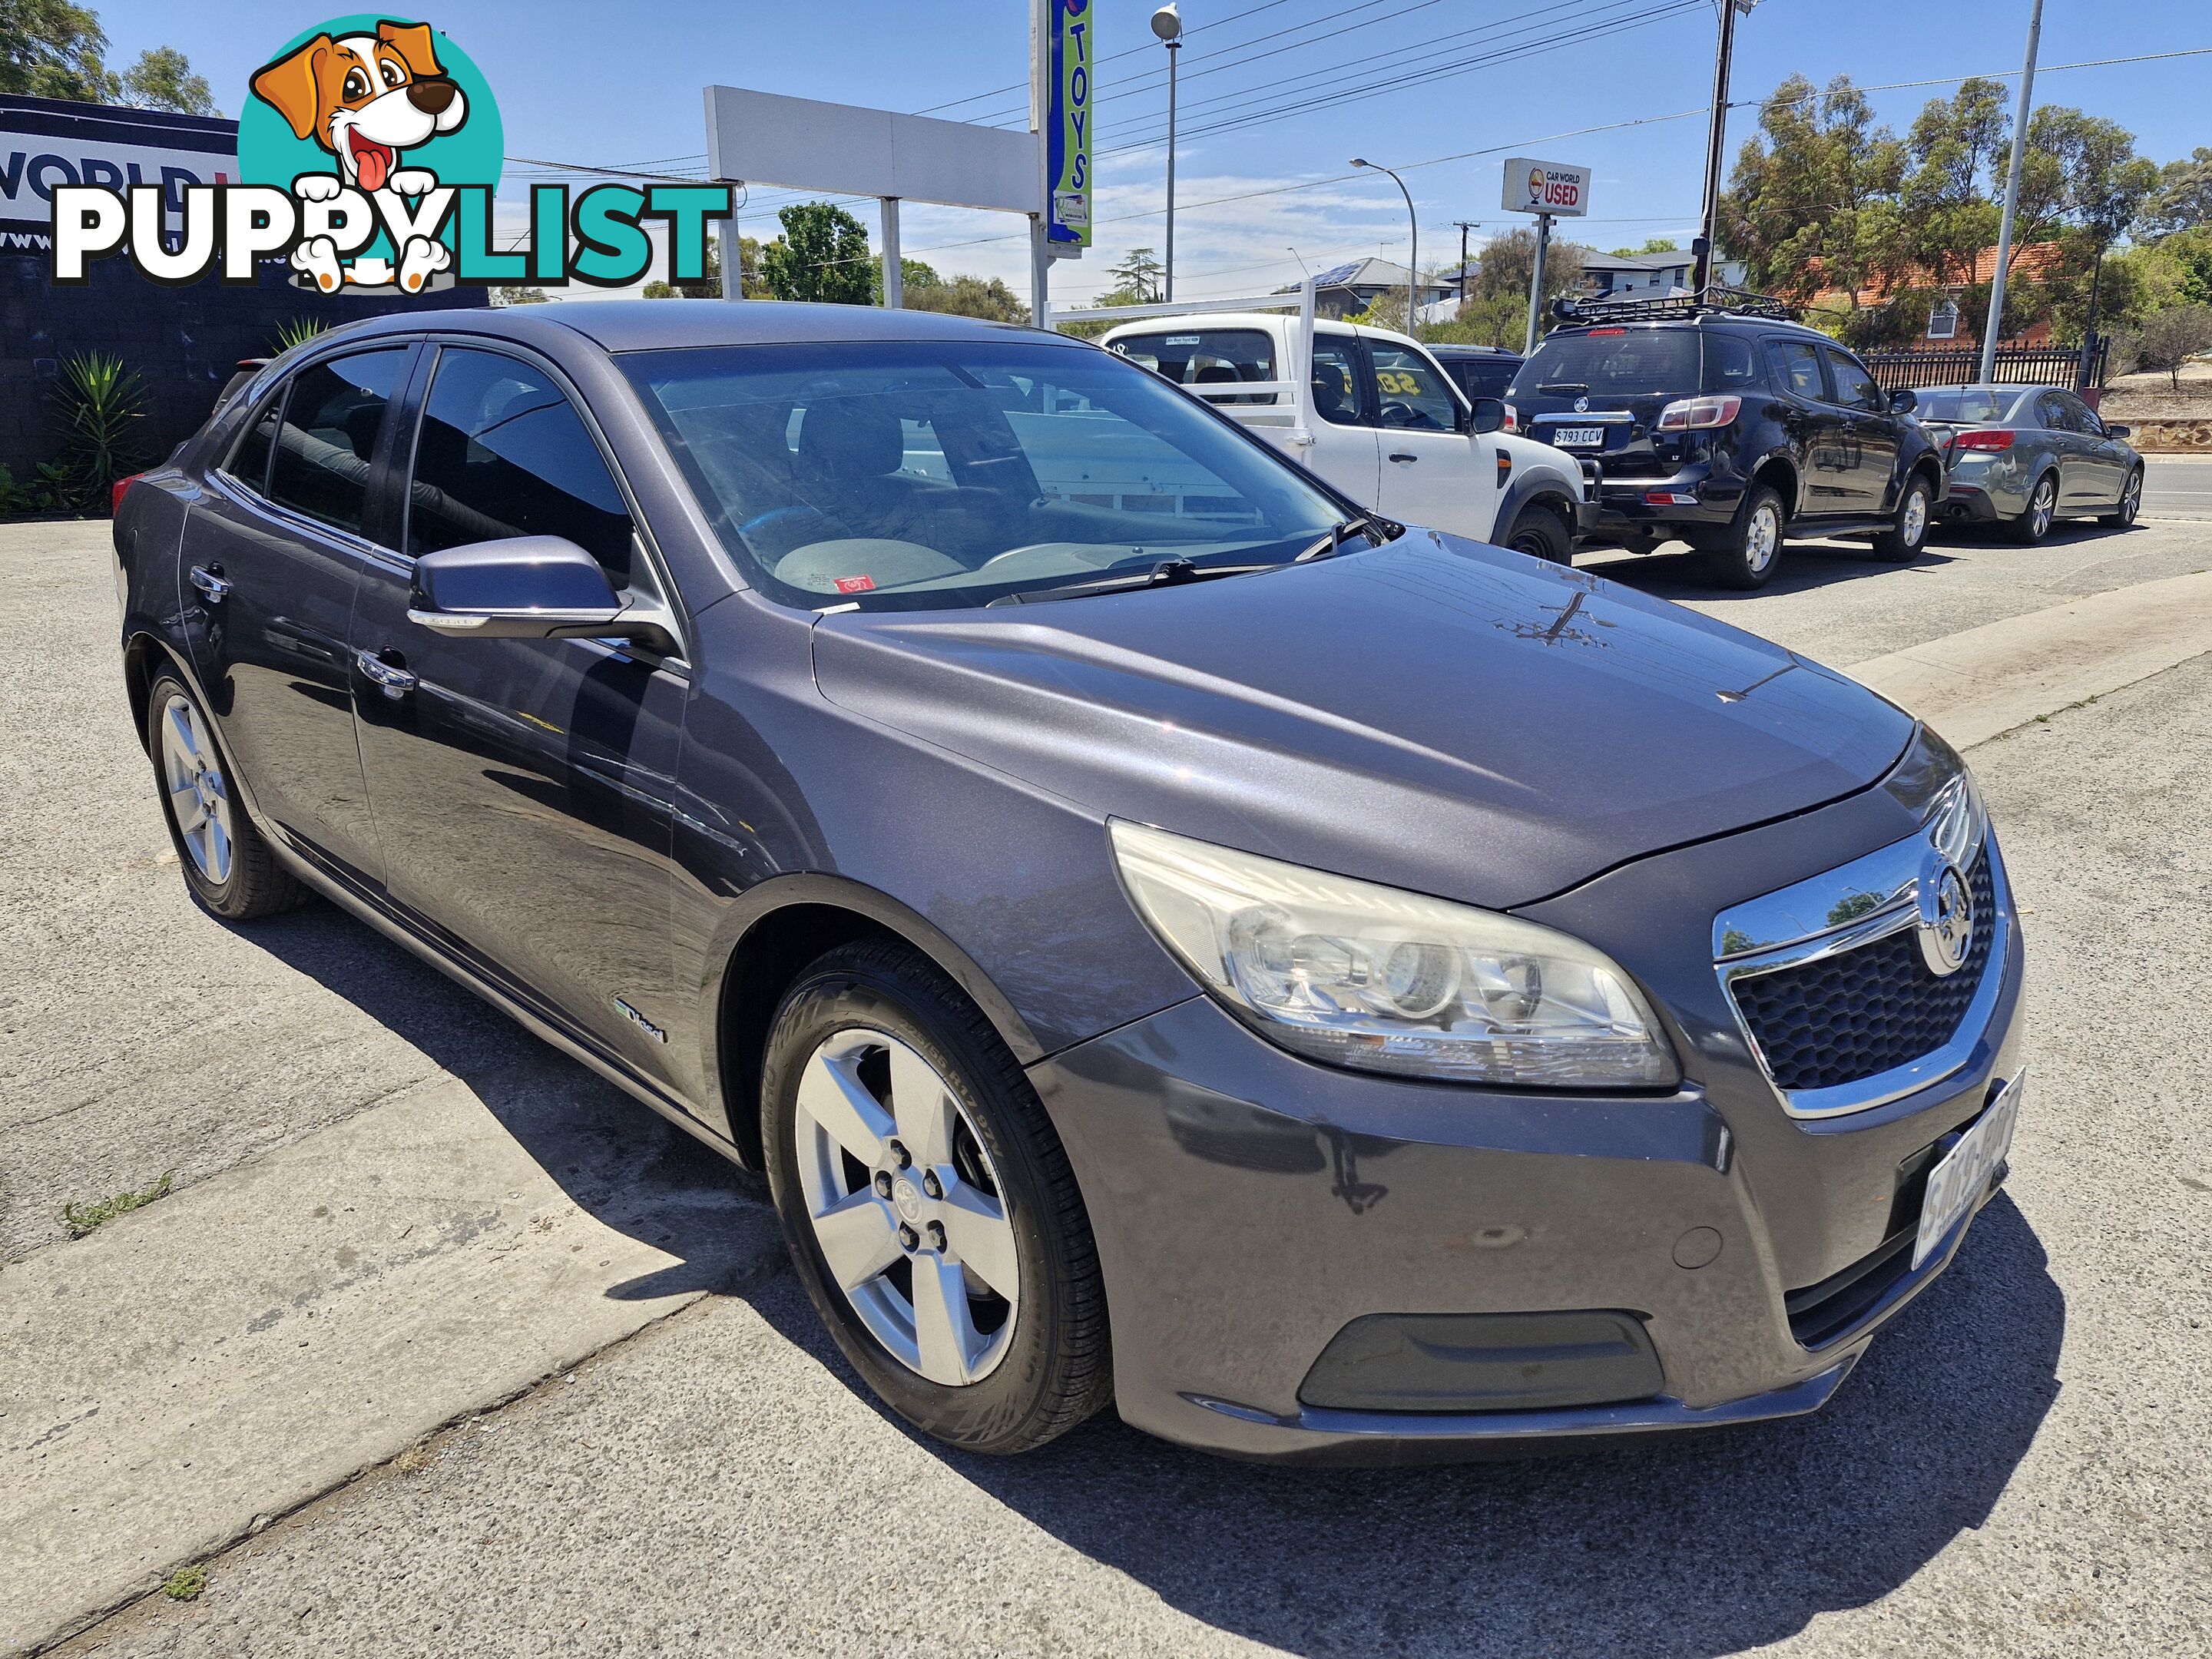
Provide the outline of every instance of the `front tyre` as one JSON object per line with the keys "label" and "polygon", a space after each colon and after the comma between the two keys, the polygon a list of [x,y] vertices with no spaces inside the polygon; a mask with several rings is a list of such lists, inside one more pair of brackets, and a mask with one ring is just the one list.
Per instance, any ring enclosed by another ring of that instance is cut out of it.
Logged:
{"label": "front tyre", "polygon": [[2100,517],[2099,523],[2108,528],[2124,529],[2131,527],[2139,514],[2143,483],[2143,469],[2138,465],[2130,473],[2114,510]]}
{"label": "front tyre", "polygon": [[1917,474],[1909,478],[1891,526],[1873,538],[1873,550],[1877,558],[1906,563],[1917,558],[1923,547],[1932,511],[1933,494],[1925,477]]}
{"label": "front tyre", "polygon": [[148,701],[146,742],[163,800],[164,814],[191,896],[205,910],[225,921],[252,920],[296,908],[311,895],[283,867],[238,799],[211,727],[193,692],[173,673],[164,672],[155,679]]}
{"label": "front tyre", "polygon": [[1518,513],[1502,544],[1513,550],[1558,565],[1571,566],[1572,558],[1571,536],[1558,514],[1545,507],[1531,503]]}
{"label": "front tyre", "polygon": [[838,948],[814,963],[785,995],[768,1041],[762,1079],[764,1141],[772,1192],[801,1281],[841,1351],[887,1406],[916,1428],[963,1450],[1003,1455],[1032,1449],[1077,1425],[1111,1398],[1106,1299],[1087,1216],[1064,1152],[1027,1078],[982,1013],[931,960],[902,942],[869,939]]}
{"label": "front tyre", "polygon": [[1741,516],[1725,544],[1705,550],[1702,560],[1709,578],[1718,586],[1741,591],[1759,590],[1771,581],[1780,564],[1785,534],[1785,514],[1779,495],[1769,486],[1757,485],[1747,495]]}

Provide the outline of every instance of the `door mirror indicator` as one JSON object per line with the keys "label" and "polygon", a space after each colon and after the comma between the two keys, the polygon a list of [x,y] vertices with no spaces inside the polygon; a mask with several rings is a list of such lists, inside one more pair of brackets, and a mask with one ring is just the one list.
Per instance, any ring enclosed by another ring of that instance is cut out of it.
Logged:
{"label": "door mirror indicator", "polygon": [[1466,430],[1479,435],[1502,429],[1506,425],[1506,406],[1502,399],[1493,397],[1476,397],[1472,401],[1472,408],[1468,418]]}
{"label": "door mirror indicator", "polygon": [[410,620],[435,632],[459,638],[623,638],[669,655],[678,648],[663,615],[622,599],[599,561],[577,544],[556,536],[530,536],[462,544],[418,557],[408,612]]}

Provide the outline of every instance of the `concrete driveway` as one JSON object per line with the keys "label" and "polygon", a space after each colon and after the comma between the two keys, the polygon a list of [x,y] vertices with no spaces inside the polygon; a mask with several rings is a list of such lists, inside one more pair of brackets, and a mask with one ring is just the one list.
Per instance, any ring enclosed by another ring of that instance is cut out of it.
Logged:
{"label": "concrete driveway", "polygon": [[[0,1486],[27,1491],[72,1456],[64,1492],[10,1523],[18,1548],[88,1553],[75,1579],[14,1604],[18,1645],[97,1621],[64,1650],[107,1655],[806,1653],[2028,1654],[2208,1652],[2208,1254],[2212,1252],[2211,1048],[2212,659],[2198,658],[1975,750],[2027,915],[2033,1085],[2006,1192],[1984,1212],[1955,1269],[1887,1333],[1826,1413],[1789,1424],[1602,1455],[1417,1473],[1312,1474],[1252,1469],[1167,1448],[1105,1419],[1012,1463],[948,1456],[872,1407],[775,1259],[756,1187],[357,926],[322,908],[239,931],[212,925],[185,903],[116,687],[101,526],[0,530],[0,785],[16,808],[0,825],[0,1194],[11,1262],[0,1279]],[[2119,537],[2075,532],[2039,550],[1947,544],[1913,568],[1809,552],[1766,594],[1683,598],[1844,665],[2095,594],[2212,568],[2202,528],[2159,523]],[[173,1168],[176,1192],[75,1243],[54,1219],[61,1202],[136,1187]],[[26,1407],[59,1369],[131,1411],[70,1419]],[[209,1576],[198,1600],[125,1602],[195,1555]],[[1606,572],[1672,595],[1682,570],[1662,555]],[[490,1332],[543,1368],[521,1385],[471,1345]],[[120,1565],[103,1543],[137,1525],[148,1542]],[[118,1418],[162,1429],[155,1455]]]}

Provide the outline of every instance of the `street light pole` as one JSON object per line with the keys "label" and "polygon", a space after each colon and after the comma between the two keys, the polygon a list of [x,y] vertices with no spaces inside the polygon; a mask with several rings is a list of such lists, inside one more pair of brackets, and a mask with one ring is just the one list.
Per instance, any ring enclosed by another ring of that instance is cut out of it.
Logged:
{"label": "street light pole", "polygon": [[1454,222],[1461,231],[1461,258],[1458,268],[1458,294],[1462,314],[1467,296],[1468,249],[1468,234],[1473,228],[1480,228],[1481,222]]}
{"label": "street light pole", "polygon": [[1710,123],[1702,223],[1702,247],[1698,255],[1692,289],[1700,301],[1710,298],[1713,256],[1717,245],[1726,120],[1729,101],[1735,15],[1739,11],[1749,13],[1757,0],[1723,0]]}
{"label": "street light pole", "polygon": [[1360,158],[1352,158],[1349,163],[1352,167],[1380,171],[1392,178],[1401,190],[1408,208],[1410,229],[1407,331],[1410,337],[1418,339],[1418,321],[1416,313],[1418,276],[1418,217],[1411,195],[1401,177],[1395,171]]}
{"label": "street light pole", "polygon": [[1166,224],[1163,283],[1164,301],[1173,302],[1174,292],[1176,129],[1176,71],[1182,27],[1175,0],[1156,9],[1150,22],[1154,33],[1163,43],[1168,55],[1168,129],[1166,178]]}
{"label": "street light pole", "polygon": [[2000,332],[2017,204],[2021,181],[2044,0],[2033,0],[2024,67],[2014,120],[2008,172],[1988,318],[1981,344],[1979,380],[1984,385],[1993,382],[1996,343]]}

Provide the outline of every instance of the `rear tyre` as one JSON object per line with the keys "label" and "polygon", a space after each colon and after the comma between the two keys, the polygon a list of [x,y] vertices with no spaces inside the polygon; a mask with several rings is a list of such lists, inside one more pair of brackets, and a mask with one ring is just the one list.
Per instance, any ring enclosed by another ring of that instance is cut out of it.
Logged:
{"label": "rear tyre", "polygon": [[1032,1449],[1079,1425],[1112,1397],[1106,1301],[1093,1237],[1067,1158],[1027,1078],[982,1013],[931,960],[902,942],[876,939],[841,946],[814,963],[785,995],[767,1042],[762,1079],[764,1142],[770,1186],[800,1279],[837,1346],[884,1404],[915,1427],[964,1451],[1004,1455]]}
{"label": "rear tyre", "polygon": [[2143,481],[2143,468],[2138,466],[2130,472],[2114,512],[2100,516],[2099,524],[2110,528],[2126,529],[2133,526],[2139,514]]}
{"label": "rear tyre", "polygon": [[1785,517],[1780,496],[1770,487],[1757,484],[1747,495],[1739,520],[1726,544],[1705,551],[1702,562],[1709,579],[1717,585],[1741,591],[1759,590],[1771,580],[1780,564],[1785,538]]}
{"label": "rear tyre", "polygon": [[208,913],[229,922],[252,920],[296,908],[312,895],[283,867],[237,798],[210,722],[191,690],[173,672],[156,677],[148,700],[147,744],[163,802],[164,814],[190,895]]}
{"label": "rear tyre", "polygon": [[1874,536],[1872,550],[1878,558],[1905,563],[1917,558],[1923,548],[1932,514],[1933,493],[1924,477],[1915,473],[1908,481],[1891,527]]}
{"label": "rear tyre", "polygon": [[2032,491],[2027,508],[2007,526],[2012,538],[2020,544],[2031,545],[2040,543],[2048,536],[2055,518],[2057,486],[2056,474],[2046,474],[2038,480]]}
{"label": "rear tyre", "polygon": [[1571,565],[1572,556],[1571,537],[1558,514],[1544,506],[1532,504],[1520,510],[1504,543],[1509,549],[1558,565]]}

